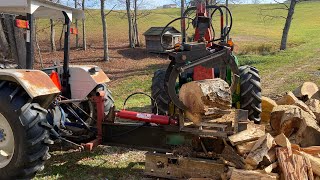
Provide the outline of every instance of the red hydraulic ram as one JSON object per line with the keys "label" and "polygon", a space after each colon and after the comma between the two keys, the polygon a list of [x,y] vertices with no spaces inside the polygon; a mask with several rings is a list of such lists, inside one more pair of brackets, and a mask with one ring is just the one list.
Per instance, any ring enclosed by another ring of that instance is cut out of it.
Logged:
{"label": "red hydraulic ram", "polygon": [[135,121],[140,121],[145,122],[158,124],[163,125],[170,125],[168,124],[176,125],[178,124],[177,121],[172,119],[168,116],[158,115],[147,113],[134,112],[132,111],[122,110],[115,113],[116,117],[127,119]]}

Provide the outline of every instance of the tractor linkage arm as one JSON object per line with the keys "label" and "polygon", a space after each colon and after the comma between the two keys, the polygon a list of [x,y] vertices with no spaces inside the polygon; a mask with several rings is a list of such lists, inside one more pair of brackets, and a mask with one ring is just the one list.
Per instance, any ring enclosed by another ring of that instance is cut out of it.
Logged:
{"label": "tractor linkage arm", "polygon": [[[222,49],[218,51],[214,52],[210,52],[209,50],[201,51],[195,51],[196,54],[190,53],[193,51],[185,51],[173,53],[172,52],[170,56],[171,62],[166,72],[165,81],[164,85],[168,95],[174,104],[179,108],[183,110],[187,110],[186,106],[180,101],[175,89],[176,81],[180,74],[187,70],[199,65],[210,68],[218,67],[221,69],[225,69],[228,67],[230,68],[233,74],[233,80],[230,89],[232,93],[235,91],[239,78],[239,70],[234,57],[229,49],[225,47],[221,47]],[[184,61],[185,59],[189,59],[188,56],[192,57],[198,55],[205,54],[205,56],[194,59],[190,61]],[[225,70],[220,70],[220,78],[225,78]]]}

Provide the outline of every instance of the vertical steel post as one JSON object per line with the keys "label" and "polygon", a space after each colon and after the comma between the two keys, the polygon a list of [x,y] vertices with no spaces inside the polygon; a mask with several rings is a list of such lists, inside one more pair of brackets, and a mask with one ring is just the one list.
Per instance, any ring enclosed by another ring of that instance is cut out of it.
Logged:
{"label": "vertical steel post", "polygon": [[71,94],[69,80],[70,75],[69,72],[69,63],[70,45],[70,25],[71,21],[68,16],[66,12],[63,11],[64,16],[65,18],[65,22],[64,26],[65,30],[64,49],[64,55],[63,72],[62,82],[63,92],[62,90],[63,95],[67,97],[67,98],[71,98]]}
{"label": "vertical steel post", "polygon": [[34,37],[33,32],[34,28],[33,24],[34,18],[33,20],[33,15],[29,13],[27,13],[27,18],[29,25],[28,30],[27,28],[26,43],[26,68],[29,69],[33,69],[34,57],[34,50],[33,41]]}
{"label": "vertical steel post", "polygon": [[[185,18],[182,18],[181,21],[181,27],[182,39],[182,43],[185,43],[186,41],[186,31],[185,22]],[[185,5],[185,0],[181,0],[181,17],[185,16],[184,15]]]}
{"label": "vertical steel post", "polygon": [[[227,10],[227,8],[225,14],[226,12],[226,24],[225,33],[228,32],[229,28],[228,25],[229,21],[228,23],[229,19],[229,14]],[[229,35],[227,35],[226,40],[227,43],[229,39]],[[228,1],[229,0],[226,0],[226,7],[228,7],[228,3],[229,5]]]}

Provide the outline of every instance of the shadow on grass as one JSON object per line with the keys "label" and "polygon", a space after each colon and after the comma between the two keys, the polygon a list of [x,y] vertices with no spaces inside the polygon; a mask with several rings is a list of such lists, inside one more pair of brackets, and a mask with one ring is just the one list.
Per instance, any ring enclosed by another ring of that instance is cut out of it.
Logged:
{"label": "shadow on grass", "polygon": [[116,70],[107,71],[106,73],[110,74],[112,77],[112,79],[113,81],[125,78],[131,76],[151,75],[153,76],[153,74],[156,70],[161,69],[166,69],[168,65],[166,64],[150,64],[145,67],[141,69],[135,69],[122,71]]}
{"label": "shadow on grass", "polygon": [[68,151],[54,152],[51,159],[46,163],[45,171],[37,175],[36,179],[66,179],[70,180],[77,179],[106,179],[110,180],[117,179],[141,179],[143,176],[143,172],[144,162],[141,162],[132,157],[134,155],[128,155],[130,158],[122,160],[122,154],[127,153],[134,150],[130,149],[117,147],[104,146],[99,147],[92,152],[75,152],[70,150]]}
{"label": "shadow on grass", "polygon": [[163,54],[149,53],[147,51],[144,47],[141,47],[137,48],[127,48],[118,50],[117,52],[123,56],[123,57],[135,60],[141,60],[149,58],[158,58],[167,59],[168,57],[168,55],[167,54]]}

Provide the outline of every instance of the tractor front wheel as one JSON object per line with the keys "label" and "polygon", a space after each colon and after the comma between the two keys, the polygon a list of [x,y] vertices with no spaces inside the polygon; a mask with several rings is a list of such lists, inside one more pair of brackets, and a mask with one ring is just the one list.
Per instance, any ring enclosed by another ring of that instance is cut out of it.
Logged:
{"label": "tractor front wheel", "polygon": [[241,91],[240,99],[240,103],[241,109],[248,110],[248,118],[256,123],[260,123],[261,117],[260,115],[262,110],[261,107],[261,88],[259,72],[255,67],[247,66],[242,66],[239,68],[240,72],[240,93]]}
{"label": "tractor front wheel", "polygon": [[48,145],[53,141],[50,140],[47,128],[49,127],[46,121],[46,117],[47,111],[35,103],[31,103],[29,96],[19,85],[10,82],[0,81],[0,157],[0,179],[8,180],[11,179],[31,179],[40,171],[44,169],[44,161],[50,158],[48,151],[49,149]]}

